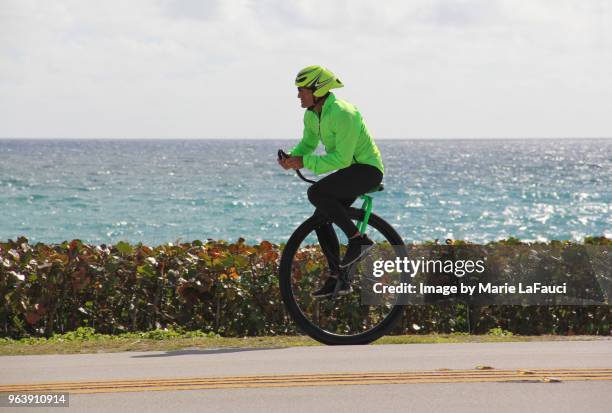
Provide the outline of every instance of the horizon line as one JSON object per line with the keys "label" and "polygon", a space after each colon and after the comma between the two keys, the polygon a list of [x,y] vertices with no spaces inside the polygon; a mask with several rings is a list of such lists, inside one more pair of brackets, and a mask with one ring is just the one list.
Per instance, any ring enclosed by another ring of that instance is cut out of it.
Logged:
{"label": "horizon line", "polygon": [[[282,138],[270,137],[266,138],[258,137],[251,138],[243,137],[0,137],[0,140],[229,140],[271,140],[300,140],[300,137],[290,138]],[[569,136],[562,136],[560,137],[550,136],[526,137],[410,137],[406,138],[388,137],[380,137],[373,139],[376,141],[391,141],[414,140],[526,140],[530,139],[537,140],[546,140],[559,139],[563,140],[578,139],[590,139],[594,140],[607,139],[612,139],[612,136],[587,136],[583,137]]]}

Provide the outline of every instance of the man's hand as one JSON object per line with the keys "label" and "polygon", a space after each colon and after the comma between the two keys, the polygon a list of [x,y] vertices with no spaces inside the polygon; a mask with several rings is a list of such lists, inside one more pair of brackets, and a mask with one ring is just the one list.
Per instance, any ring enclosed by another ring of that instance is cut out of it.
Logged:
{"label": "man's hand", "polygon": [[289,156],[289,157],[278,161],[279,164],[285,169],[300,169],[304,167],[303,163],[303,159],[302,156]]}

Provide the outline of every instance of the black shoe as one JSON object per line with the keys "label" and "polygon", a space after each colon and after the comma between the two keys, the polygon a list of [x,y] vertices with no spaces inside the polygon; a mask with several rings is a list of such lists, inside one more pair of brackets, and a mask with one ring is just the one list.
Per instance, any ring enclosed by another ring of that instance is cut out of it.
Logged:
{"label": "black shoe", "polygon": [[370,239],[364,234],[359,235],[359,236],[349,239],[348,247],[343,259],[339,267],[341,268],[345,268],[349,266],[355,262],[367,253],[374,246],[374,242]]}
{"label": "black shoe", "polygon": [[[334,293],[338,279],[331,276],[326,279],[324,286],[310,294],[315,298],[322,298],[334,295]],[[347,295],[351,293],[352,289],[351,285],[341,280],[335,295],[342,296]]]}

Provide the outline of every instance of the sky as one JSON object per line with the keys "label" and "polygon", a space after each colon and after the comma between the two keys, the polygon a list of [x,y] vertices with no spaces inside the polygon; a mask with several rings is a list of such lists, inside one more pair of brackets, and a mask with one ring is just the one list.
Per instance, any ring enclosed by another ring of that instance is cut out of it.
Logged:
{"label": "sky", "polygon": [[612,3],[608,0],[417,0],[364,1],[358,0],[159,0],[101,1],[79,0],[0,0],[0,137],[79,138],[300,138],[303,114],[293,81],[299,69],[316,63],[330,68],[346,85],[336,95],[356,105],[375,138],[469,138],[612,137]]}

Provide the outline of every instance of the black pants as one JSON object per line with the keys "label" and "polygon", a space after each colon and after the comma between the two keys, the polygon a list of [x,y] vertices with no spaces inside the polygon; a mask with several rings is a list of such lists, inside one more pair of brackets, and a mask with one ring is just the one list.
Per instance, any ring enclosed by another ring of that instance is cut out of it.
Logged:
{"label": "black pants", "polygon": [[348,216],[347,210],[358,197],[382,183],[383,174],[379,169],[373,166],[364,164],[354,164],[346,168],[341,169],[323,178],[308,189],[308,199],[316,207],[314,215],[323,215],[328,219],[316,229],[317,237],[329,264],[330,272],[337,273],[339,261],[339,242],[331,222],[339,226],[349,239],[359,230]]}

